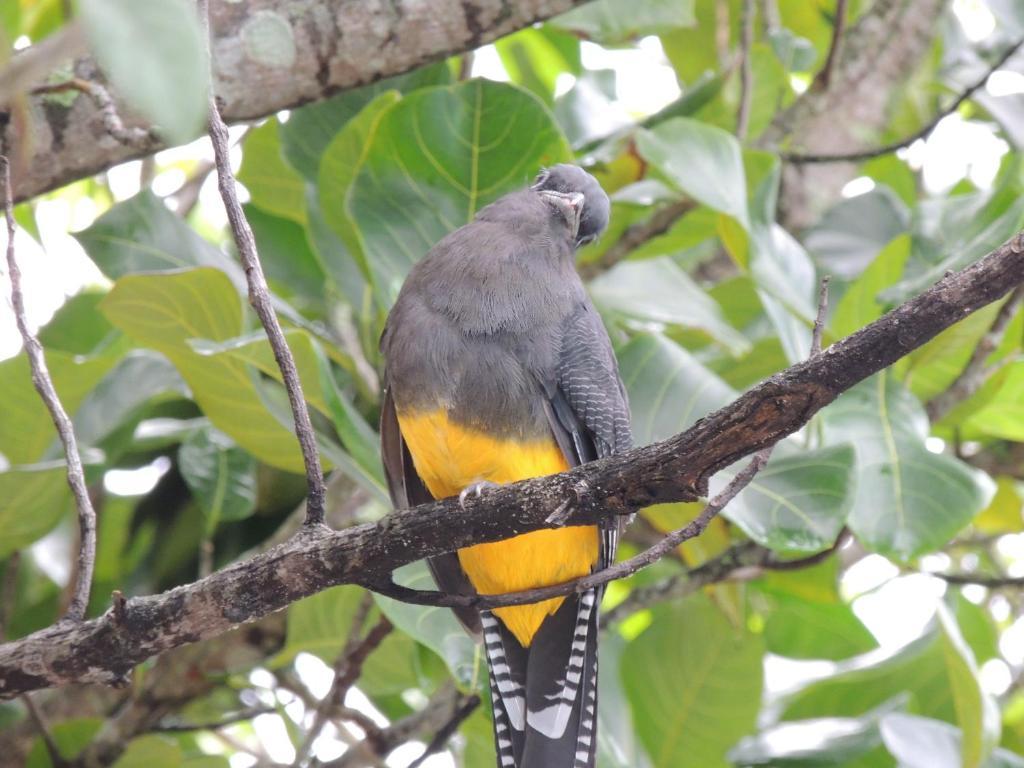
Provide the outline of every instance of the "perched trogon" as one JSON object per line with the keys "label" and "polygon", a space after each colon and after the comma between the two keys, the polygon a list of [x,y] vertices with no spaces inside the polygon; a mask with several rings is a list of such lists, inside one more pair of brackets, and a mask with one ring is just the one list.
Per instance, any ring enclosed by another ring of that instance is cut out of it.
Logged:
{"label": "perched trogon", "polygon": [[[480,210],[473,221],[441,239],[411,271],[389,316],[380,342],[386,368],[381,427],[383,460],[394,505],[405,507],[536,476],[552,474],[630,448],[631,440],[627,399],[607,333],[575,270],[575,249],[597,237],[608,226],[609,199],[595,179],[577,166],[560,165],[542,171],[530,187],[510,193]],[[503,768],[593,768],[596,750],[598,607],[602,591],[593,589],[576,595],[478,613],[461,609],[457,615],[470,631],[482,635],[489,667],[498,767]],[[438,587],[452,593],[498,594],[568,581],[608,565],[614,557],[619,530],[615,519],[602,524],[536,531],[429,559]]]}

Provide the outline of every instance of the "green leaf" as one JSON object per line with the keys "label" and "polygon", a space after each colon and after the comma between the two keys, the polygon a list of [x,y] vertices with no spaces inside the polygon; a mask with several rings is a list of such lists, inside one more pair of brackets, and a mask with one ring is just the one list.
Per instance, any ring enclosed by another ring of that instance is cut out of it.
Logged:
{"label": "green leaf", "polygon": [[179,768],[182,764],[183,756],[181,747],[168,736],[156,734],[147,734],[131,740],[125,747],[123,754],[113,763],[112,768]]}
{"label": "green leaf", "polygon": [[[375,594],[374,598],[381,611],[403,632],[434,652],[444,661],[455,680],[463,688],[469,687],[479,671],[476,667],[483,662],[476,643],[456,619],[451,610],[432,606],[422,606],[405,603]],[[396,581],[405,586],[417,589],[436,589],[425,562],[421,561],[402,568],[395,572]]]}
{"label": "green leaf", "polygon": [[620,633],[611,632],[602,634],[600,642],[600,666],[598,700],[598,742],[597,764],[603,768],[651,768],[651,763],[641,744],[623,684],[622,662],[629,645]]}
{"label": "green leaf", "polygon": [[[319,207],[325,222],[341,240],[345,247],[362,271],[364,277],[370,279],[370,270],[359,228],[349,214],[349,203],[359,168],[369,151],[383,115],[401,100],[397,91],[384,91],[368,104],[339,131],[323,152],[319,174]],[[335,269],[330,271],[337,283],[342,270]]]}
{"label": "green leaf", "polygon": [[[937,720],[906,714],[894,713],[883,718],[880,729],[881,736],[890,753],[899,760],[900,768],[961,768],[967,764],[960,759],[962,735],[956,728]],[[979,764],[983,768],[1024,768],[1024,758],[1005,749],[996,749],[984,762]]]}
{"label": "green leaf", "polygon": [[880,747],[882,743],[880,724],[882,718],[904,705],[905,698],[898,697],[860,718],[820,718],[777,724],[752,737],[744,738],[729,755],[735,764],[745,768],[759,766],[770,768],[890,768],[891,762]]}
{"label": "green leaf", "polygon": [[[3,404],[3,416],[0,420],[0,452],[11,464],[25,464],[41,460],[48,447],[55,443],[57,434],[48,411],[33,386],[27,357],[23,353],[13,358],[0,362],[0,400]],[[66,412],[74,415],[83,401],[97,384],[118,361],[119,356],[115,351],[83,360],[76,355],[58,351],[46,351],[45,360],[57,393]]]}
{"label": "green leaf", "polygon": [[205,122],[209,87],[209,67],[205,41],[194,6],[186,0],[162,0],[158,2],[138,2],[134,0],[78,0],[78,11],[94,56],[107,77],[127,102],[157,125],[160,132],[172,144],[180,144],[198,136]]}
{"label": "green leaf", "polygon": [[674,29],[691,27],[696,25],[695,0],[652,0],[639,4],[625,0],[596,0],[596,1],[570,11],[554,19],[551,25],[587,39],[607,44],[623,43],[645,35],[660,34]]}
{"label": "green leaf", "polygon": [[950,688],[962,737],[962,764],[964,768],[978,768],[998,742],[1001,728],[999,708],[994,700],[982,690],[974,656],[961,635],[956,621],[944,604],[940,603],[937,614],[940,628],[940,644],[946,665]]}
{"label": "green leaf", "polygon": [[561,32],[549,25],[537,28],[526,28],[495,41],[495,47],[503,65],[512,82],[530,91],[549,105],[553,103],[556,83],[559,75],[565,73],[576,75],[580,73],[580,44],[577,38]]}
{"label": "green leaf", "polygon": [[79,355],[92,355],[108,347],[116,341],[120,334],[104,318],[97,308],[106,291],[86,290],[68,299],[39,333],[40,343],[48,350],[58,350]]}
{"label": "green leaf", "polygon": [[871,650],[878,645],[872,635],[855,615],[851,607],[845,603],[813,603],[791,596],[781,596],[776,597],[765,627],[765,638],[768,652],[799,659],[825,659],[839,661]]}
{"label": "green leaf", "polygon": [[328,360],[319,347],[315,345],[314,350],[317,362],[321,390],[323,391],[326,404],[344,448],[369,476],[374,478],[383,490],[385,483],[380,452],[380,439],[376,431],[369,425],[343,392],[339,389]]}
{"label": "green leaf", "polygon": [[865,326],[882,316],[889,306],[878,298],[883,290],[896,282],[902,274],[904,266],[910,254],[911,240],[909,235],[904,234],[897,237],[881,250],[867,269],[850,286],[840,300],[830,323],[831,330],[837,337],[844,337]]}
{"label": "green leaf", "polygon": [[1008,365],[1008,372],[1003,384],[994,398],[970,418],[970,425],[988,435],[1014,441],[1024,441],[1024,361]]}
{"label": "green leaf", "polygon": [[66,469],[62,462],[59,466],[47,465],[27,466],[0,472],[0,535],[0,559],[36,541],[55,527],[68,507],[70,493],[66,480]]}
{"label": "green leaf", "polygon": [[618,352],[620,370],[631,404],[633,437],[639,446],[666,438],[683,430],[700,418],[732,401],[736,393],[681,347],[661,335],[653,334],[642,334],[637,336]]}
{"label": "green leaf", "polygon": [[929,425],[920,403],[885,371],[844,393],[824,411],[824,433],[827,444],[853,443],[857,458],[856,496],[848,524],[865,546],[900,560],[905,560],[940,547],[962,528],[986,505],[994,490],[987,476],[948,456],[930,453],[924,445]]}
{"label": "green leaf", "polygon": [[622,263],[589,283],[590,293],[603,314],[610,312],[618,313],[649,327],[654,323],[698,329],[721,343],[733,354],[741,354],[749,349],[749,343],[743,335],[727,323],[719,306],[681,269],[670,258],[662,257]]}
{"label": "green leaf", "polygon": [[795,34],[791,30],[784,28],[778,28],[768,32],[768,38],[772,50],[786,70],[793,72],[809,72],[818,58],[818,53],[813,44],[808,40]]}
{"label": "green leaf", "polygon": [[100,270],[112,280],[134,273],[162,271],[200,266],[217,267],[235,278],[241,278],[239,268],[218,249],[203,239],[181,219],[166,208],[162,200],[148,190],[144,191],[114,206],[100,217],[89,227],[74,235]]}
{"label": "green leaf", "polygon": [[291,112],[288,121],[280,127],[280,140],[284,156],[292,167],[308,180],[315,182],[318,177],[323,152],[337,134],[351,119],[380,94],[387,91],[407,92],[430,86],[445,85],[451,82],[451,71],[444,61],[433,65],[420,67],[406,74],[379,81],[370,85],[346,91],[330,99],[312,103]]}
{"label": "green leaf", "polygon": [[276,290],[282,289],[285,295],[294,294],[293,303],[303,304],[319,315],[324,309],[324,294],[326,277],[317,256],[311,248],[303,227],[289,219],[267,213],[251,204],[246,204],[244,210],[255,237],[261,263],[268,279]]}
{"label": "green leaf", "polygon": [[668,178],[679,189],[699,202],[719,212],[732,217],[746,227],[750,220],[747,205],[747,191],[741,149],[735,137],[723,130],[694,119],[676,118],[664,122],[652,130],[639,132],[636,137],[637,149],[642,156]]}
{"label": "green leaf", "polygon": [[[77,756],[92,740],[103,724],[103,720],[98,718],[79,718],[53,724],[50,730],[50,734],[63,758],[70,760]],[[25,764],[25,768],[55,768],[50,758],[46,747],[41,738],[37,738],[34,742]]]}
{"label": "green leaf", "polygon": [[[815,226],[808,230],[805,239],[806,246],[824,270],[831,274],[847,279],[856,278],[870,263],[881,261],[880,251],[894,240],[908,231],[909,214],[904,204],[886,187],[878,187],[872,191],[840,201],[828,211]],[[882,287],[887,288],[894,283],[889,283]]]}
{"label": "green leaf", "polygon": [[357,225],[378,294],[386,307],[395,296],[408,269],[444,235],[471,220],[479,209],[511,190],[526,184],[542,166],[572,159],[567,143],[547,109],[531,95],[507,84],[474,79],[448,87],[425,88],[408,95],[382,115],[347,201],[347,215]]}
{"label": "green leaf", "polygon": [[266,212],[302,224],[306,222],[305,199],[305,181],[283,158],[280,135],[282,128],[276,117],[249,131],[244,140],[242,162],[236,177],[249,191],[252,204]]}
{"label": "green leaf", "polygon": [[[850,445],[840,445],[813,451],[802,451],[774,458],[727,507],[722,514],[739,526],[754,540],[769,548],[785,551],[816,551],[832,545],[844,525],[853,500],[855,485],[854,451]],[[724,487],[731,477],[729,471],[722,471],[712,484],[712,493],[717,493],[716,487]]]}
{"label": "green leaf", "polygon": [[655,768],[726,768],[726,751],[740,738],[754,729],[761,699],[763,643],[758,636],[732,626],[718,608],[706,598],[698,594],[678,604],[655,608],[652,625],[628,645],[621,662],[623,683],[631,704],[635,726]]}
{"label": "green leaf", "polygon": [[161,352],[171,360],[190,388],[196,402],[213,424],[262,461],[289,471],[302,471],[301,455],[294,434],[280,425],[262,406],[244,362],[227,356],[204,356],[193,349],[188,340],[201,339],[219,342],[235,339],[242,331],[242,305],[234,286],[224,273],[212,268],[200,268],[174,273],[126,276],[119,279],[100,307],[112,323],[141,344]]}
{"label": "green leaf", "polygon": [[178,467],[185,481],[204,514],[207,534],[212,534],[221,521],[229,522],[244,519],[254,511],[256,502],[256,463],[252,456],[239,448],[225,434],[213,429],[196,430],[180,447],[178,453]]}

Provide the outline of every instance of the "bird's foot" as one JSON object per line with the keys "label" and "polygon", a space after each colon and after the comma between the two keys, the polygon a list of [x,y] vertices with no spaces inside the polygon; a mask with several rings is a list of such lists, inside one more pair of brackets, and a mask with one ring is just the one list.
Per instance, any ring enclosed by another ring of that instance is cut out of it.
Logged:
{"label": "bird's foot", "polygon": [[471,495],[478,499],[482,496],[483,490],[497,488],[498,484],[488,481],[478,481],[464,488],[459,494],[459,498],[460,506],[465,510],[466,503],[466,499]]}

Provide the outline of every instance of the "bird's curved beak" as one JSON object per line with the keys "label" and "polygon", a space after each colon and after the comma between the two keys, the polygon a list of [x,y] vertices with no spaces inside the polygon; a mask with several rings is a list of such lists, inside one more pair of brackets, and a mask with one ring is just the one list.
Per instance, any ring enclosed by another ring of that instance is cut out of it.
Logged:
{"label": "bird's curved beak", "polygon": [[585,197],[582,193],[575,192],[571,193],[563,193],[551,190],[539,190],[540,196],[563,215],[570,229],[572,240],[577,240]]}

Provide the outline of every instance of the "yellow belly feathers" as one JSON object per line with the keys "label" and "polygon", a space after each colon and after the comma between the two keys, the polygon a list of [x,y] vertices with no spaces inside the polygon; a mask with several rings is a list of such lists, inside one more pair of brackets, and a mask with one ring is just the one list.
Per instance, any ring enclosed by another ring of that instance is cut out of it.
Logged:
{"label": "yellow belly feathers", "polygon": [[[468,486],[483,481],[500,484],[564,471],[569,467],[554,439],[524,443],[499,439],[451,423],[444,409],[426,413],[398,414],[398,421],[418,473],[433,497],[443,498],[457,495]],[[483,544],[459,550],[458,555],[464,570],[479,594],[500,594],[563,582],[590,573],[598,555],[598,539],[596,526],[584,526],[532,532],[503,541]],[[542,621],[557,610],[564,598],[555,598],[534,604],[495,609],[495,613],[524,646],[528,646]]]}

